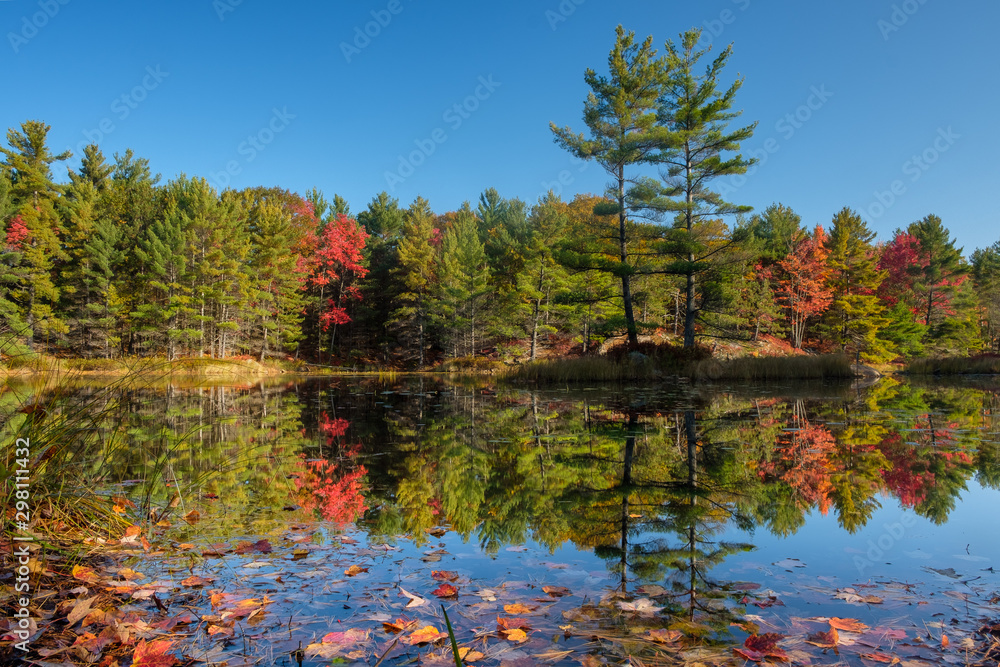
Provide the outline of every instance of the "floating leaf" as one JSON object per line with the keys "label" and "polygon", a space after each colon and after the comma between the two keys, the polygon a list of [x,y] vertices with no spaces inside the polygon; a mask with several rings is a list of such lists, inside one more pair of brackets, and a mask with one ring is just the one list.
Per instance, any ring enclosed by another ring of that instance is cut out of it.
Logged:
{"label": "floating leaf", "polygon": [[410,644],[413,645],[428,643],[437,641],[448,636],[446,633],[442,633],[432,626],[426,626],[410,635]]}
{"label": "floating leaf", "polygon": [[843,631],[860,633],[863,632],[870,627],[854,619],[845,619],[834,617],[829,619],[829,623],[832,628]]}
{"label": "floating leaf", "polygon": [[513,604],[505,605],[503,610],[507,613],[512,615],[530,613],[534,611],[537,607],[530,607],[520,603],[515,603]]}
{"label": "floating leaf", "polygon": [[507,640],[519,643],[524,643],[528,638],[527,633],[518,628],[507,630],[503,630],[500,634]]}
{"label": "floating leaf", "polygon": [[432,571],[431,575],[434,580],[446,582],[453,582],[457,581],[459,577],[458,573],[450,571]]}
{"label": "floating leaf", "polygon": [[624,611],[628,611],[642,615],[653,615],[666,607],[661,607],[655,606],[649,598],[641,598],[633,602],[626,602],[622,601],[618,602],[618,607]]}
{"label": "floating leaf", "polygon": [[459,589],[451,584],[446,583],[441,585],[431,593],[434,595],[441,598],[454,597],[458,595]]}
{"label": "floating leaf", "polygon": [[469,647],[459,647],[459,656],[462,661],[470,663],[481,660],[486,657],[484,654]]}
{"label": "floating leaf", "polygon": [[498,634],[510,629],[532,630],[529,624],[525,619],[519,618],[509,618],[497,617],[497,626]]}
{"label": "floating leaf", "polygon": [[824,648],[836,648],[839,642],[839,636],[838,632],[834,627],[828,632],[820,632],[809,636],[807,643]]}
{"label": "floating leaf", "polygon": [[91,605],[97,598],[96,596],[88,599],[78,599],[73,608],[67,616],[68,627],[72,627],[77,622],[87,616],[91,610]]}
{"label": "floating leaf", "polygon": [[172,647],[172,642],[163,640],[157,640],[148,642],[141,640],[134,650],[133,657],[132,667],[172,667],[179,664],[178,658],[166,652]]}
{"label": "floating leaf", "polygon": [[406,608],[416,607],[424,604],[426,601],[425,599],[410,593],[401,587],[399,587],[400,594],[410,599],[410,602],[406,606]]}
{"label": "floating leaf", "polygon": [[212,583],[215,579],[193,575],[181,581],[181,585],[189,587],[198,587],[207,585]]}
{"label": "floating leaf", "polygon": [[335,644],[343,646],[348,646],[366,640],[368,636],[368,632],[360,629],[348,629],[350,630],[333,632],[327,634],[322,637],[321,642],[327,644]]}
{"label": "floating leaf", "polygon": [[197,523],[200,519],[200,513],[196,510],[192,510],[184,515],[183,519],[192,525]]}
{"label": "floating leaf", "polygon": [[894,665],[901,663],[900,659],[893,656],[886,655],[881,653],[866,653],[859,656],[863,659],[874,662]]}
{"label": "floating leaf", "polygon": [[272,553],[272,546],[267,540],[263,539],[254,543],[244,542],[240,543],[235,549],[235,553],[239,555],[244,555],[250,553]]}
{"label": "floating leaf", "polygon": [[684,634],[676,630],[658,629],[650,629],[648,632],[648,637],[652,640],[659,643],[670,644],[678,642],[684,638]]}
{"label": "floating leaf", "polygon": [[561,597],[571,595],[571,591],[567,588],[559,586],[543,586],[542,590],[549,595],[553,597]]}
{"label": "floating leaf", "polygon": [[402,617],[397,619],[393,622],[383,622],[383,627],[386,633],[396,634],[413,629],[417,625],[417,621]]}
{"label": "floating leaf", "polygon": [[361,573],[367,573],[369,570],[369,568],[363,568],[357,565],[352,565],[344,571],[344,575],[351,577],[355,576]]}
{"label": "floating leaf", "polygon": [[735,648],[734,653],[746,659],[759,662],[769,658],[781,661],[788,661],[789,659],[786,653],[781,649],[777,647],[777,643],[785,637],[776,633],[767,633],[763,635],[754,635],[745,639],[743,648]]}

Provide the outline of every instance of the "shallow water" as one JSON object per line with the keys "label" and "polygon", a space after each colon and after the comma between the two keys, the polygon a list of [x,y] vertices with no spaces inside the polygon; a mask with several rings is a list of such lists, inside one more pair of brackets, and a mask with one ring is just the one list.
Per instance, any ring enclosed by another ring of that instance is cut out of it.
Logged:
{"label": "shallow water", "polygon": [[[1000,428],[997,392],[968,386],[923,386],[886,379],[867,390],[846,386],[587,388],[531,391],[416,378],[392,384],[338,379],[226,388],[73,389],[59,400],[100,405],[108,437],[80,470],[159,516],[155,556],[124,562],[146,573],[150,583],[204,620],[184,641],[186,655],[210,661],[250,656],[279,664],[329,664],[330,659],[371,664],[385,653],[386,664],[450,660],[446,644],[410,645],[413,630],[429,625],[443,631],[440,602],[448,608],[460,643],[483,652],[482,664],[579,663],[588,656],[618,665],[629,659],[728,664],[750,634],[779,633],[781,650],[800,664],[870,664],[874,656],[898,657],[913,664],[973,664],[965,650],[983,643],[974,631],[994,614],[1000,540],[995,510],[1000,504]],[[869,627],[840,632],[836,655],[818,639],[831,618],[853,619]],[[530,629],[522,643],[497,627],[497,618],[525,618]],[[260,614],[226,616],[227,603],[265,597]],[[435,571],[453,572],[457,595],[438,598]],[[399,635],[388,634],[381,624],[404,616],[419,622]],[[196,587],[182,583],[193,574],[212,580]],[[212,590],[233,596],[211,605]],[[569,595],[548,594],[545,587],[568,588]],[[426,601],[414,607],[401,590]],[[666,642],[662,630],[679,631]],[[347,574],[353,564],[368,571]]]}

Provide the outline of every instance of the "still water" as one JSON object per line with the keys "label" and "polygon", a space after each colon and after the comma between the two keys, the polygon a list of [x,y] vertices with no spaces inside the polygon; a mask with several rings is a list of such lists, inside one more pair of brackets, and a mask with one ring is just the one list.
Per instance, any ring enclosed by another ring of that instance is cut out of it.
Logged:
{"label": "still water", "polygon": [[[965,384],[919,384],[886,379],[871,387],[834,386],[600,387],[536,391],[421,377],[398,380],[330,379],[237,386],[180,386],[63,390],[62,400],[100,407],[108,436],[80,471],[157,518],[153,555],[124,562],[147,575],[146,583],[201,621],[180,636],[184,654],[206,663],[252,659],[261,664],[450,664],[449,640],[421,642],[412,634],[428,626],[444,633],[443,603],[472,664],[746,664],[746,658],[808,664],[974,664],[986,640],[974,631],[997,616],[1000,486],[1000,398],[996,389]],[[750,637],[767,633],[780,643],[754,654]],[[247,599],[260,602],[251,618],[231,610]]]}

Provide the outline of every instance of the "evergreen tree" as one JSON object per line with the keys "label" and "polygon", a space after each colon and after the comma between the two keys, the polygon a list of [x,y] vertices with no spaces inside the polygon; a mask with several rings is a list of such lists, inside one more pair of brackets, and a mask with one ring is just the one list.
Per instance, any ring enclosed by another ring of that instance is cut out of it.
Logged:
{"label": "evergreen tree", "polygon": [[442,331],[444,344],[453,357],[475,355],[483,342],[483,313],[489,292],[489,272],[485,250],[478,233],[476,217],[466,202],[442,237],[441,252],[436,289],[435,317]]}
{"label": "evergreen tree", "polygon": [[949,238],[950,234],[938,216],[932,214],[908,226],[907,232],[915,238],[918,243],[918,263],[910,269],[917,279],[914,284],[916,291],[922,295],[922,307],[924,324],[932,335],[941,335],[940,327],[948,316],[954,313],[952,302],[958,288],[964,281],[968,273],[968,268],[962,255],[962,248],[955,248],[955,240]]}
{"label": "evergreen tree", "polygon": [[879,330],[888,323],[882,314],[884,308],[876,293],[886,274],[878,269],[878,257],[872,244],[875,234],[855,211],[845,207],[835,215],[826,246],[828,252],[827,265],[830,271],[829,286],[833,293],[833,299],[824,319],[829,339],[845,352],[860,353],[867,361],[882,361],[891,354],[885,342],[878,337]]}
{"label": "evergreen tree", "polygon": [[392,319],[391,315],[397,304],[400,284],[395,278],[395,270],[398,264],[398,245],[403,233],[405,213],[399,206],[398,200],[389,196],[384,190],[373,198],[366,210],[359,213],[357,220],[365,229],[369,236],[365,249],[365,259],[369,272],[361,286],[362,298],[357,314],[358,328],[368,333],[370,346],[383,351],[383,360],[387,361],[390,345],[393,339],[389,324]]}
{"label": "evergreen tree", "polygon": [[975,250],[971,257],[971,273],[976,294],[978,295],[978,304],[981,338],[987,350],[1000,354],[1000,241],[987,248]]}
{"label": "evergreen tree", "polygon": [[396,308],[393,313],[391,322],[396,328],[403,343],[413,351],[419,368],[424,368],[429,337],[428,326],[436,276],[436,248],[439,232],[434,226],[434,216],[427,201],[419,196],[406,212],[403,234],[398,247],[398,265],[394,271],[402,287],[396,298]]}
{"label": "evergreen tree", "polygon": [[689,30],[681,35],[680,49],[670,40],[666,45],[665,67],[668,73],[659,102],[658,124],[666,131],[660,140],[659,161],[665,164],[664,187],[659,193],[649,185],[636,188],[637,198],[646,200],[653,211],[676,214],[672,228],[668,231],[661,251],[671,259],[664,271],[683,277],[685,306],[684,345],[689,348],[695,344],[696,323],[703,313],[711,310],[714,298],[722,295],[723,282],[719,280],[720,258],[734,240],[716,221],[723,216],[749,212],[752,208],[725,202],[719,194],[709,189],[710,181],[719,177],[744,173],[757,161],[744,159],[740,154],[725,159],[723,153],[738,151],[741,143],[753,135],[756,123],[728,132],[727,124],[742,114],[732,110],[736,95],[744,83],[741,77],[722,93],[718,89],[718,80],[732,52],[732,46],[727,47],[700,75],[693,71],[707,51],[694,50],[701,37],[701,30]]}
{"label": "evergreen tree", "polygon": [[[612,203],[602,203],[595,212],[608,216],[616,215],[616,228],[605,233],[616,240],[617,254],[613,261],[600,261],[596,255],[586,268],[609,272],[620,279],[624,316],[629,342],[636,345],[638,333],[634,311],[631,282],[635,269],[635,260],[630,251],[636,232],[629,219],[629,213],[637,210],[629,185],[636,182],[630,171],[634,166],[657,161],[658,146],[662,133],[657,124],[657,113],[665,72],[664,62],[657,59],[651,36],[638,45],[633,32],[626,33],[622,26],[617,26],[615,43],[608,60],[610,77],[600,76],[592,69],[586,69],[585,80],[591,90],[584,106],[584,121],[590,131],[591,139],[575,133],[568,127],[558,128],[554,123],[550,124],[556,143],[581,159],[595,159],[612,178],[607,194]],[[581,253],[576,259],[587,259]]]}

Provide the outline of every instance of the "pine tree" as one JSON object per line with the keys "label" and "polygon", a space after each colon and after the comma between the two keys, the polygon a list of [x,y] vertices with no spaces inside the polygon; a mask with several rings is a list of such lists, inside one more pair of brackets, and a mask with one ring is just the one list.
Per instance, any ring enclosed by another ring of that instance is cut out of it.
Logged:
{"label": "pine tree", "polygon": [[435,319],[440,327],[445,345],[453,357],[475,355],[483,342],[483,314],[490,289],[486,252],[479,236],[476,217],[467,202],[456,215],[452,224],[443,234],[434,308]]}
{"label": "pine tree", "polygon": [[728,132],[727,124],[742,114],[732,110],[736,95],[744,83],[740,77],[723,92],[717,90],[718,80],[732,53],[732,45],[722,51],[701,75],[693,71],[707,51],[694,50],[701,39],[701,30],[689,30],[681,35],[680,49],[670,40],[666,45],[665,67],[668,73],[660,100],[658,123],[667,132],[660,140],[661,152],[656,160],[666,165],[663,189],[658,193],[649,185],[636,188],[637,198],[646,200],[653,211],[676,214],[673,226],[668,232],[662,250],[671,260],[664,271],[683,277],[685,306],[684,345],[689,348],[695,344],[696,324],[703,312],[710,310],[714,296],[719,296],[724,282],[713,278],[720,268],[719,259],[734,240],[716,221],[724,216],[749,212],[751,207],[729,203],[709,188],[710,181],[718,177],[745,173],[756,160],[746,160],[739,154],[725,159],[723,153],[738,151],[741,143],[752,137],[756,123]]}
{"label": "pine tree", "polygon": [[58,277],[61,264],[69,259],[63,248],[63,227],[56,210],[62,190],[52,181],[51,164],[70,158],[70,152],[53,155],[46,144],[50,127],[39,121],[29,121],[22,124],[20,132],[11,128],[7,134],[8,148],[0,148],[5,158],[3,168],[10,178],[10,197],[15,210],[14,216],[27,231],[27,235],[20,243],[20,260],[17,268],[8,274],[12,300],[17,303],[27,326],[26,334],[30,346],[38,334],[48,338],[65,333],[66,326],[57,316],[55,310],[59,298]]}
{"label": "pine tree", "polygon": [[664,81],[665,64],[657,58],[651,36],[638,45],[633,32],[627,32],[619,25],[616,31],[616,41],[608,60],[610,77],[600,76],[592,69],[586,69],[585,80],[591,90],[584,106],[584,121],[591,133],[591,139],[572,132],[569,127],[558,128],[553,122],[550,127],[558,144],[579,158],[596,160],[613,179],[606,196],[614,203],[602,203],[596,211],[605,216],[617,216],[615,229],[606,233],[616,241],[617,255],[614,262],[595,262],[586,268],[609,272],[620,280],[625,324],[629,341],[633,345],[637,343],[638,330],[635,319],[631,283],[635,261],[630,252],[636,231],[630,224],[629,214],[637,209],[628,187],[635,180],[630,171],[635,166],[655,162],[662,133],[657,125],[657,111]]}
{"label": "pine tree", "polygon": [[368,333],[370,346],[383,351],[383,360],[387,361],[390,347],[393,339],[389,325],[397,302],[399,282],[393,279],[398,262],[398,245],[403,233],[405,213],[399,206],[398,200],[389,196],[385,190],[373,198],[365,211],[360,212],[357,219],[369,236],[365,248],[365,263],[369,271],[361,285],[362,299],[357,315],[358,328]]}
{"label": "pine tree", "polygon": [[[968,268],[962,255],[962,248],[955,248],[955,240],[949,238],[950,234],[937,215],[929,215],[921,220],[913,223],[907,228],[907,232],[917,241],[919,249],[918,263],[910,269],[917,279],[914,284],[916,291],[922,295],[924,324],[934,336],[936,327],[940,328],[946,318],[953,313],[952,302],[958,288],[967,277]],[[937,330],[937,335],[941,336],[941,331]]]}
{"label": "pine tree", "polygon": [[888,323],[882,314],[884,308],[877,295],[877,291],[886,274],[878,269],[878,257],[872,244],[875,234],[855,211],[845,207],[834,216],[826,247],[828,252],[827,265],[830,271],[829,286],[834,296],[824,319],[830,340],[846,352],[857,353],[869,361],[881,361],[891,355],[886,343],[878,338],[879,330]]}
{"label": "pine tree", "polygon": [[398,251],[398,265],[394,272],[400,282],[401,287],[396,299],[396,308],[392,315],[392,322],[398,330],[400,339],[415,352],[415,357],[419,368],[424,368],[428,341],[428,327],[436,273],[436,241],[440,231],[434,227],[434,217],[427,201],[419,196],[408,208]]}

